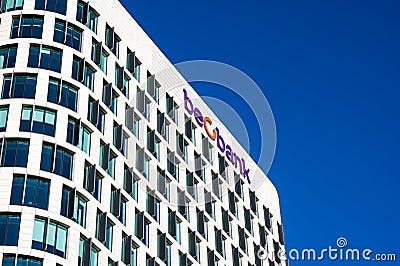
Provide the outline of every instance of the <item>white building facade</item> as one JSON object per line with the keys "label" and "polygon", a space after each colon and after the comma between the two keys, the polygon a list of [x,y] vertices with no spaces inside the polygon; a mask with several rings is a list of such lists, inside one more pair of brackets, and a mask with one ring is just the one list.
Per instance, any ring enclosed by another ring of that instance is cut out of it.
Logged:
{"label": "white building facade", "polygon": [[[288,265],[280,256],[284,243],[278,196],[274,186],[233,138],[227,130],[118,1],[44,0],[2,0],[0,19],[0,146],[0,260],[3,266],[16,265],[48,266],[63,265],[95,266],[118,265],[235,265]],[[257,189],[251,185],[251,177],[255,175],[262,176],[266,179]],[[218,143],[215,125],[226,139],[223,150]]]}

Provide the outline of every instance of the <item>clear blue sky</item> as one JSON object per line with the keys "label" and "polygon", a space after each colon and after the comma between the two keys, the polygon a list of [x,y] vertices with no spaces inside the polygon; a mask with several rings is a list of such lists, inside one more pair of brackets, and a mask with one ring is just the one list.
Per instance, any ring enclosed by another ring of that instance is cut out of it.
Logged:
{"label": "clear blue sky", "polygon": [[[400,216],[399,212],[400,164],[400,14],[400,1],[352,1],[268,0],[238,1],[234,0],[174,1],[155,0],[151,1],[135,1],[121,0],[128,10],[173,63],[196,59],[209,59],[228,63],[242,70],[251,76],[265,92],[273,111],[277,126],[277,151],[269,176],[279,190],[287,248],[324,248],[335,244],[337,237],[345,236],[351,248],[369,248],[377,252],[396,252],[400,261]],[[394,263],[323,262],[294,262],[290,265],[397,265]],[[246,126],[250,129],[256,126],[251,120]]]}

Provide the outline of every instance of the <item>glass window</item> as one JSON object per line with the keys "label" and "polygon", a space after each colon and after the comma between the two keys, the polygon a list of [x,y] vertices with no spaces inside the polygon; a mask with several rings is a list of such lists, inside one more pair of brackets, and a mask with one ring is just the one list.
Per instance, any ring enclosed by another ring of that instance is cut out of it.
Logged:
{"label": "glass window", "polygon": [[93,91],[94,87],[95,70],[89,66],[87,64],[85,67],[84,81],[84,85],[88,88]]}
{"label": "glass window", "polygon": [[177,110],[178,112],[178,107],[175,103],[172,97],[167,94],[166,97],[166,112],[171,119],[176,123],[178,123],[178,117]]}
{"label": "glass window", "polygon": [[115,64],[114,84],[115,84],[117,88],[121,90],[125,96],[124,87],[124,67],[120,66],[117,64]]}
{"label": "glass window", "polygon": [[2,95],[1,95],[3,99],[14,98],[25,98],[34,99],[36,90],[36,86],[37,76],[30,74],[14,74],[10,75],[5,75],[4,77],[2,91]]}
{"label": "glass window", "polygon": [[20,215],[18,214],[14,214],[0,213],[0,246],[17,246],[18,244],[19,233],[20,223]]}
{"label": "glass window", "polygon": [[97,28],[98,18],[99,16],[96,11],[95,11],[86,3],[82,1],[78,1],[77,12],[76,20],[83,24],[90,29],[95,33],[97,33]]}
{"label": "glass window", "polygon": [[120,205],[120,214],[118,218],[121,223],[125,225],[126,225],[126,206],[127,200],[123,198],[121,198]]}
{"label": "glass window", "polygon": [[90,29],[95,33],[97,33],[98,17],[100,16],[91,8],[89,8],[88,21],[87,20],[86,26]]}
{"label": "glass window", "polygon": [[47,135],[55,137],[56,117],[56,112],[52,110],[38,107],[28,106],[23,106],[22,110],[20,127],[20,131],[33,132]]}
{"label": "glass window", "polygon": [[[89,128],[79,121],[75,119],[70,117],[68,120],[67,133],[67,142],[73,145],[75,145],[80,149],[89,155],[91,153],[90,152],[91,131],[88,129]],[[77,131],[78,127],[80,129]]]}
{"label": "glass window", "polygon": [[84,60],[78,57],[74,56],[73,60],[72,69],[72,78],[80,82],[84,81],[83,80],[83,76],[84,66],[85,63]]}
{"label": "glass window", "polygon": [[149,246],[149,234],[150,224],[145,220],[143,224],[144,228],[143,235],[144,233],[142,241],[146,246]]}
{"label": "glass window", "polygon": [[64,21],[56,19],[54,28],[53,41],[59,43],[64,44],[65,36],[65,32],[66,24]]}
{"label": "glass window", "polygon": [[[86,209],[87,201],[74,190],[72,190],[69,188],[64,186],[62,191],[61,210],[60,214],[64,216],[65,217],[70,218],[77,223],[83,227],[85,227],[86,223]],[[71,214],[73,214],[73,216],[71,217],[67,217]],[[72,210],[69,208],[73,208]]]}
{"label": "glass window", "polygon": [[114,29],[115,28],[111,28],[107,23],[106,28],[106,32],[105,37],[106,35],[105,42],[106,46],[113,52],[113,54],[117,56],[118,59],[119,55],[119,42],[121,41],[119,37],[115,34]]}
{"label": "glass window", "polygon": [[107,74],[107,63],[108,55],[106,51],[102,48],[101,43],[97,42],[94,38],[92,41],[92,47],[91,58],[94,63],[103,71],[103,73]]}
{"label": "glass window", "polygon": [[30,48],[29,56],[28,61],[28,67],[39,68],[45,69],[53,71],[60,73],[61,72],[62,52],[63,51],[50,47],[48,47],[36,45],[31,45]]}
{"label": "glass window", "polygon": [[1,13],[5,13],[6,12],[16,10],[21,10],[23,7],[23,0],[1,0]]}
{"label": "glass window", "polygon": [[11,34],[10,38],[36,38],[40,39],[42,38],[43,26],[43,16],[22,15],[20,16],[13,17]]}
{"label": "glass window", "polygon": [[[136,262],[136,248],[134,244],[131,242],[132,243],[127,242],[132,240],[130,239],[132,238],[128,237],[123,231],[122,236],[122,243],[121,261],[127,265],[137,265]],[[130,254],[129,255],[130,260],[127,260],[126,255]],[[129,248],[127,251],[127,243]]]}
{"label": "glass window", "polygon": [[[100,149],[99,164],[114,180],[115,168],[115,162],[117,155],[111,150],[110,150],[108,146],[101,141],[100,145]],[[108,154],[108,160],[107,165],[103,164],[105,163],[105,160],[103,160],[103,156]],[[109,149],[108,152],[106,152],[107,147]]]}
{"label": "glass window", "polygon": [[13,139],[6,139],[3,144],[3,146],[1,165],[3,167],[25,167],[27,166],[28,156],[29,144],[29,140]]}
{"label": "glass window", "polygon": [[62,20],[56,19],[54,30],[53,41],[56,42],[63,44],[72,48],[78,51],[81,51],[82,45],[82,30],[76,26],[70,23],[66,22]]}
{"label": "glass window", "polygon": [[6,131],[8,117],[8,113],[9,107],[7,106],[2,106],[4,107],[0,107],[0,132],[2,132]]}
{"label": "glass window", "polygon": [[[90,254],[91,255],[85,258],[89,258],[89,264],[87,265],[93,266],[97,266],[98,264],[98,254],[99,252],[96,247],[92,244],[91,247]],[[82,266],[84,265],[84,261],[83,257],[84,255],[84,247],[86,239],[81,235],[81,237],[79,243],[78,263],[78,266]]]}
{"label": "glass window", "polygon": [[103,72],[103,73],[107,74],[107,64],[108,54],[103,50],[101,54],[101,60],[100,67]]}
{"label": "glass window", "polygon": [[20,255],[8,255],[8,254],[3,256],[3,266],[41,266],[43,265],[43,261],[40,259],[38,259],[26,256]]}
{"label": "glass window", "polygon": [[[88,114],[87,118],[99,131],[103,133],[104,131],[104,125],[106,112],[100,107],[99,106],[99,101],[95,101],[92,97],[89,96],[88,107]],[[97,117],[96,115],[97,113]]]}
{"label": "glass window", "polygon": [[40,10],[45,10],[54,12],[59,13],[66,16],[67,0],[36,0],[35,3],[35,9]]}
{"label": "glass window", "polygon": [[129,98],[129,82],[130,80],[128,76],[124,74],[123,79],[123,89],[121,90],[124,95],[128,98]]}
{"label": "glass window", "polygon": [[80,131],[80,139],[78,147],[79,148],[86,153],[89,154],[90,148],[91,133],[90,131],[85,125],[81,124]]}
{"label": "glass window", "polygon": [[140,71],[141,63],[138,59],[134,59],[136,60],[135,65],[135,67],[133,75],[135,79],[139,82],[140,82]]}
{"label": "glass window", "polygon": [[135,114],[134,119],[133,131],[134,137],[135,135],[138,139],[139,137],[139,129],[140,123],[139,125],[140,119],[141,118],[138,118]]}
{"label": "glass window", "polygon": [[75,87],[64,81],[58,80],[59,79],[50,78],[48,89],[48,93],[47,100],[50,102],[58,104],[67,108],[74,111],[77,111],[77,105],[78,91]]}
{"label": "glass window", "polygon": [[90,191],[89,190],[89,168],[92,166],[87,162],[85,163],[84,174],[84,188],[90,192],[94,198],[98,200],[100,203],[101,199],[101,196],[102,180],[103,177],[95,170],[94,177],[94,187],[92,192]]}
{"label": "glass window", "polygon": [[84,59],[81,59],[75,56],[74,56],[72,68],[72,78],[80,82],[86,86],[88,88],[93,91],[94,87],[95,70],[86,63]]}
{"label": "glass window", "polygon": [[17,45],[11,45],[9,46],[4,46],[1,48],[0,49],[0,69],[9,68],[11,68],[15,67],[15,63],[17,54]]}
{"label": "glass window", "polygon": [[48,143],[44,142],[42,147],[41,164],[41,170],[48,171],[53,173],[64,177],[72,181],[73,154],[65,149],[58,146],[55,148],[53,144]]}
{"label": "glass window", "polygon": [[137,248],[136,246],[132,244],[131,247],[131,258],[130,265],[137,265]]}
{"label": "glass window", "polygon": [[49,191],[50,187],[50,181],[46,180],[33,176],[14,175],[11,193],[10,205],[21,205],[33,207],[41,209],[47,210],[48,206]]}
{"label": "glass window", "polygon": [[111,84],[107,83],[104,79],[103,84],[103,91],[102,100],[111,111],[116,115],[117,115],[117,100],[119,96],[112,88]]}
{"label": "glass window", "polygon": [[77,11],[76,20],[83,24],[85,24],[85,18],[87,18],[87,11],[88,13],[87,7],[87,3],[84,2],[79,0],[77,4]]}
{"label": "glass window", "polygon": [[113,225],[107,218],[106,231],[106,240],[104,244],[110,251],[112,246],[113,232]]}
{"label": "glass window", "polygon": [[32,245],[32,249],[36,249],[44,251],[65,258],[67,245],[67,233],[68,229],[52,220],[45,219],[36,217],[34,223]]}

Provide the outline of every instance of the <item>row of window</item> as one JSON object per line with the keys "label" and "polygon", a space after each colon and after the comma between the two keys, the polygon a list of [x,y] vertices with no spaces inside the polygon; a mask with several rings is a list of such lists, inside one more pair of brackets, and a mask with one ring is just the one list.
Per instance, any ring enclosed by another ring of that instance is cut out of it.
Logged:
{"label": "row of window", "polygon": [[[34,38],[41,39],[42,37],[44,19],[43,16],[33,15],[22,15],[13,17],[12,27],[10,35],[10,38]],[[53,41],[59,43],[63,44],[81,52],[82,46],[82,40],[83,30],[71,23],[56,18],[54,29]],[[92,52],[91,59],[106,75],[108,52],[103,48],[102,43],[93,38],[92,45]],[[135,53],[128,48],[127,53],[127,69],[139,82],[141,61],[135,57]],[[107,24],[106,31],[106,41],[105,45],[118,57],[119,49],[119,45],[118,37],[109,37],[114,36],[111,29]],[[116,66],[116,86],[122,90],[128,80],[123,80],[123,77],[119,77],[119,72],[123,73],[126,70],[122,67]],[[53,64],[58,65],[61,62],[54,61]]]}
{"label": "row of window", "polygon": [[[13,18],[11,38],[42,38],[43,16],[38,16],[21,15]],[[81,52],[82,34],[83,30],[70,23],[57,19],[56,18],[54,34],[54,41],[71,47]],[[97,34],[98,14],[87,2],[78,1],[77,8],[76,20],[83,24]],[[35,9],[56,12],[65,15],[66,13],[67,0],[36,0],[35,5]],[[119,44],[121,40],[112,27],[106,24],[105,35],[105,45],[119,58]],[[93,41],[92,60],[105,72],[106,63],[108,54],[102,49],[102,45],[94,39]],[[135,53],[128,48],[127,53],[127,70],[139,81],[141,61],[136,58]],[[1,11],[4,12],[15,10],[21,10],[23,7],[23,0],[1,0]]]}
{"label": "row of window", "polygon": [[[50,182],[47,180],[33,176],[18,175],[14,175],[11,195],[10,204],[15,205],[22,205],[34,207],[47,210]],[[60,214],[75,221],[77,223],[84,227],[86,226],[86,220],[87,200],[73,189],[64,186],[62,191],[61,210]],[[125,225],[126,221],[126,206],[127,200],[121,196],[121,190],[117,189],[112,186],[111,191],[110,209],[112,214],[116,217]],[[106,214],[98,210],[97,223],[97,230],[96,237],[103,242],[105,246],[111,250],[112,232],[112,228],[113,224],[106,218]],[[100,196],[101,186],[101,177],[95,177],[95,169],[91,166],[87,166],[85,173],[84,185],[87,190]],[[142,240],[144,244],[148,245],[149,227],[150,222],[144,219],[143,213],[136,212],[136,234],[138,238]],[[155,221],[160,222],[160,201],[149,191],[147,192],[146,211],[152,216]],[[175,212],[168,210],[168,232],[172,236],[180,243],[180,221],[177,217]],[[204,211],[197,210],[197,230],[207,241],[208,237],[208,227],[207,222],[210,220],[204,215]],[[222,209],[222,215],[223,229],[228,236],[232,236],[232,231],[231,218],[226,211]],[[216,250],[220,252],[221,256],[224,256],[223,241],[226,237],[222,237],[220,230],[215,229],[216,233]],[[247,254],[247,234],[244,233],[244,229],[239,227],[240,248]],[[267,234],[261,225],[259,229],[261,245],[265,247],[266,243],[265,237]],[[245,228],[252,233],[252,221],[249,229],[248,225],[249,221],[245,211]],[[99,234],[107,223],[107,234],[102,238]],[[264,209],[264,215],[268,215],[268,222],[267,226],[270,230],[270,217],[268,209]],[[189,220],[188,213],[185,206],[184,217]],[[104,220],[104,225],[100,225],[102,220]],[[88,182],[92,175],[93,180]]]}
{"label": "row of window", "polygon": [[2,265],[5,266],[42,266],[43,264],[43,260],[41,259],[35,258],[28,256],[19,255],[11,254],[6,254],[3,256]]}
{"label": "row of window", "polygon": [[[40,169],[42,170],[54,173],[72,180],[73,153],[61,147],[50,143],[45,142],[43,143]],[[1,166],[7,167],[11,166],[26,167],[28,158],[29,141],[20,139],[5,139],[0,142],[2,150]],[[75,125],[68,127],[69,136],[76,136],[66,140],[72,144],[76,144],[86,150],[90,141],[90,135],[80,123],[76,124],[74,120]],[[101,166],[113,177],[116,155],[111,153],[109,145],[101,143],[100,150],[100,156],[99,161]],[[161,169],[158,169],[158,188],[165,197],[169,198],[170,182]],[[237,202],[234,192],[228,192],[229,206],[229,211],[238,218],[236,201]],[[134,190],[132,188],[137,178],[133,178],[129,168],[125,173],[124,187],[128,190],[128,183],[130,187],[128,194]],[[257,199],[254,192],[250,192],[250,207],[254,214],[258,215],[257,203]],[[187,205],[187,199],[184,191],[178,191],[179,199],[181,206]],[[252,231],[250,226],[252,217],[247,209],[245,212],[245,219],[248,231]],[[188,179],[189,188],[188,192],[192,194],[195,187],[193,183],[193,175],[189,172]],[[35,122],[34,127],[29,121],[28,125],[37,130],[44,130],[46,123]],[[204,192],[210,197],[206,201],[208,205],[214,203],[208,191]],[[39,121],[44,121],[45,112],[41,112],[35,116],[41,115],[41,119],[36,119]],[[206,205],[207,212],[213,217],[212,206],[211,208]],[[265,216],[266,224],[270,226],[270,217]],[[181,215],[187,216],[186,209],[182,208]],[[32,112],[30,108],[24,107],[23,112]],[[236,192],[241,192],[236,185]],[[127,182],[129,173],[131,181]]]}
{"label": "row of window", "polygon": [[[20,130],[40,133],[54,135],[55,125],[55,112],[46,109],[29,106],[23,106]],[[72,175],[72,163],[73,154],[61,148],[56,148],[51,144],[44,143],[42,153],[42,158],[41,169],[47,171],[52,172],[70,179]],[[79,121],[70,118],[68,122],[67,135],[67,142],[77,146],[84,151],[88,153],[90,144],[90,132],[88,128]],[[101,142],[100,149],[100,155],[99,162],[101,167],[112,177],[114,177],[116,154],[111,151],[110,146]],[[188,193],[196,200],[197,198],[197,185],[194,178],[193,173],[187,172],[187,179]],[[229,209],[237,218],[237,208],[236,204],[237,200],[233,192],[229,192]],[[250,205],[253,212],[257,215],[257,201],[254,192],[250,192]],[[235,192],[243,198],[242,189],[242,183],[238,181],[235,187]],[[148,160],[141,170],[148,179]],[[137,164],[139,164],[140,154],[143,154],[143,149],[137,150]],[[246,224],[250,224],[250,214],[246,211]],[[169,195],[166,191],[169,186],[164,186],[164,191],[161,193]],[[159,176],[158,180],[165,180],[165,172],[163,179]],[[184,191],[180,193],[184,196]],[[212,190],[215,194],[215,189]],[[125,147],[126,145],[120,146]]]}
{"label": "row of window", "polygon": [[[56,48],[42,45],[32,44],[29,51],[28,67],[45,69],[60,73],[61,72],[62,58],[62,51]],[[95,71],[91,66],[87,64],[85,60],[74,55],[72,70],[72,78],[80,82],[93,91],[94,87],[94,79]],[[15,67],[15,62],[17,50],[17,45],[8,45],[10,46],[5,46],[0,49],[0,65],[2,68]],[[116,65],[115,83],[124,95],[128,97],[129,87],[129,78],[124,73],[124,69]],[[3,98],[10,97],[24,97],[26,94],[21,94],[11,95],[9,90],[8,93],[3,91]],[[28,98],[33,98],[34,94],[29,94],[25,96]],[[113,85],[109,84],[111,90]],[[106,100],[112,96],[110,96],[104,99]],[[111,102],[106,105],[111,106]]]}

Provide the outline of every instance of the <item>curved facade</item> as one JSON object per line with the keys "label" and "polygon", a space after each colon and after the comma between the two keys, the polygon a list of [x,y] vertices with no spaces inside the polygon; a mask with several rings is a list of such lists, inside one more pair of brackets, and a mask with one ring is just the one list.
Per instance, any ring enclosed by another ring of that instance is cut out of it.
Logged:
{"label": "curved facade", "polygon": [[[185,108],[184,87],[194,100],[196,95],[193,89],[185,83],[175,90],[167,89],[183,78],[174,70],[167,76],[157,74],[172,65],[125,10],[117,0],[87,2],[71,0],[2,0],[0,20],[0,81],[2,85],[0,101],[0,260],[3,265],[92,265],[254,265],[287,265],[277,254],[283,249],[283,237],[277,192],[268,179],[259,191],[254,191],[232,162],[226,161]],[[201,100],[195,103],[208,113],[213,114]],[[253,161],[249,165],[257,174],[264,175]],[[248,157],[236,142],[238,154]]]}

